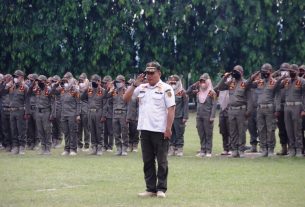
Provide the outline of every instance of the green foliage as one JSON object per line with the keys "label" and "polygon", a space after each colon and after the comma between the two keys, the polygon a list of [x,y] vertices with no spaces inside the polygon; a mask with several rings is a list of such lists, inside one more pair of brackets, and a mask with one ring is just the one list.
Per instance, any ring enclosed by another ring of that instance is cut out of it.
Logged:
{"label": "green foliage", "polygon": [[262,0],[258,1],[242,0],[225,0],[201,1],[197,0],[179,1],[167,0],[169,1],[107,0],[102,1],[94,0],[79,0],[67,1],[59,0],[49,1],[45,0],[29,1],[17,0],[19,1],[1,1],[0,6],[0,65],[2,73],[11,72],[20,67],[28,73],[35,72],[48,75],[62,74],[68,71],[78,74],[84,71],[89,74],[98,73],[103,76],[107,74],[114,75],[121,74],[129,76],[142,71],[148,61],[157,60],[163,65],[163,72],[165,76],[175,73],[187,77],[188,73],[192,73],[191,80],[196,80],[201,73],[208,72],[214,79],[220,71],[227,71],[237,64],[244,66],[247,75],[258,69],[263,63],[268,62],[277,67],[283,62],[290,62],[301,64],[305,57],[305,17],[304,12],[305,2],[300,0],[292,1],[282,1]]}

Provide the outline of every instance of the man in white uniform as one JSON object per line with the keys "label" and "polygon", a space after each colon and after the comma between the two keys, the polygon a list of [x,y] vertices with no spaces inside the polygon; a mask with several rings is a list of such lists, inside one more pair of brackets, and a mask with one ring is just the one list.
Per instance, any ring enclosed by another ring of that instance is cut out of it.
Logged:
{"label": "man in white uniform", "polygon": [[[172,134],[171,130],[175,113],[175,99],[174,92],[171,86],[165,83],[160,79],[161,75],[161,65],[157,62],[153,61],[146,64],[145,74],[141,74],[127,90],[123,97],[124,101],[129,101],[131,99],[137,99],[139,103],[139,110],[138,127],[137,129],[141,131],[141,140],[142,156],[144,164],[144,171],[146,186],[146,191],[138,194],[141,197],[147,197],[156,196],[162,198],[166,197],[165,194],[167,187],[168,166],[167,155],[169,143],[168,141]],[[147,83],[142,83],[146,74],[147,78]],[[158,168],[156,169],[155,159],[157,159]]]}

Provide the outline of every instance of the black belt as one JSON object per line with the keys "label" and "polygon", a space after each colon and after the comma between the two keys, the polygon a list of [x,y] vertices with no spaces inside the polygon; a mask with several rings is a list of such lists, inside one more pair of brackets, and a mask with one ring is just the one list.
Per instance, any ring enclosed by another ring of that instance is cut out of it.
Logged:
{"label": "black belt", "polygon": [[9,110],[11,112],[22,110],[26,110],[25,109],[24,107],[10,107]]}
{"label": "black belt", "polygon": [[50,112],[50,108],[37,108],[37,109],[39,113]]}
{"label": "black belt", "polygon": [[246,105],[242,105],[244,106],[230,106],[229,109],[237,110],[240,109],[246,109]]}

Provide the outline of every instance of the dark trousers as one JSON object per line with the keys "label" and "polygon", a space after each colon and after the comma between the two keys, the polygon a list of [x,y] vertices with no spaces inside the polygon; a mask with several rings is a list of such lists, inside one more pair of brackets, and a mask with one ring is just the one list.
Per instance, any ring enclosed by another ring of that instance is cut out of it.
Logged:
{"label": "dark trousers", "polygon": [[285,126],[284,113],[284,111],[280,111],[279,118],[278,116],[277,124],[279,132],[278,133],[281,145],[287,145],[289,143],[287,134]]}
{"label": "dark trousers", "polygon": [[6,111],[2,111],[1,120],[2,124],[1,122],[1,126],[3,135],[3,143],[2,143],[4,147],[11,147],[12,145],[12,141],[10,125],[10,112]]}
{"label": "dark trousers", "polygon": [[128,124],[129,130],[129,143],[132,144],[136,144],[136,146],[139,142],[139,130],[138,132],[137,127],[138,121],[136,120],[130,120]]}
{"label": "dark trousers", "polygon": [[276,121],[273,108],[259,108],[257,112],[257,124],[259,132],[260,140],[260,147],[266,149],[266,148],[270,149],[274,149],[276,143],[275,134],[276,125]]}
{"label": "dark trousers", "polygon": [[251,115],[248,120],[248,128],[250,136],[250,144],[253,145],[257,145],[258,143],[258,135],[257,118],[257,113],[256,109],[254,109],[251,114]]}
{"label": "dark trousers", "polygon": [[19,146],[25,147],[26,143],[26,122],[24,119],[24,110],[18,110],[10,113],[10,121],[12,140],[12,146],[15,147],[21,147]]}
{"label": "dark trousers", "polygon": [[106,121],[104,123],[104,146],[108,149],[112,149],[113,147],[114,138],[113,135],[113,127],[112,122],[113,122],[112,118],[106,118]]}
{"label": "dark trousers", "polygon": [[211,153],[212,152],[213,136],[213,129],[214,123],[212,122],[210,122],[210,118],[209,116],[207,117],[197,117],[196,120],[196,126],[200,140],[201,150],[201,152],[207,153]]}
{"label": "dark trousers", "polygon": [[64,150],[69,152],[70,150],[77,151],[77,129],[76,116],[64,116],[66,117],[62,117],[61,124],[65,139],[65,145]]}
{"label": "dark trousers", "polygon": [[222,136],[223,146],[223,150],[226,151],[230,151],[230,137],[229,124],[229,120],[228,116],[227,111],[221,111],[219,114],[219,127],[220,133]]}
{"label": "dark trousers", "polygon": [[89,111],[88,119],[89,121],[89,128],[91,136],[91,147],[96,147],[100,148],[103,147],[104,143],[104,126],[100,119],[101,119],[102,115],[102,111],[100,110],[96,111]]}
{"label": "dark trousers", "polygon": [[128,126],[126,121],[126,117],[123,117],[119,118],[113,118],[113,132],[115,141],[115,145],[118,147],[128,147],[129,142],[128,131]]}
{"label": "dark trousers", "polygon": [[59,109],[55,109],[57,110],[55,119],[52,122],[52,142],[55,142],[55,140],[59,140],[61,143],[62,137],[62,130],[60,124],[61,126],[61,113]]}
{"label": "dark trousers", "polygon": [[229,121],[230,125],[229,128],[230,132],[230,136],[231,140],[230,139],[232,150],[234,150],[245,151],[246,137],[246,131],[247,121],[245,116],[246,110],[247,109],[229,109],[228,113],[229,117]]}
{"label": "dark trousers", "polygon": [[302,106],[285,106],[284,111],[284,113],[285,125],[289,141],[289,148],[292,149],[301,149],[303,148],[302,129],[302,118],[300,114],[302,110]]}
{"label": "dark trousers", "polygon": [[170,146],[174,146],[176,148],[183,148],[184,144],[184,137],[185,127],[185,123],[183,123],[183,119],[182,117],[180,118],[175,118],[172,127],[172,136],[170,140]]}
{"label": "dark trousers", "polygon": [[[78,147],[81,148],[85,145],[85,148],[89,148],[90,142],[90,135],[88,125],[88,115],[86,114],[81,114],[81,119],[79,124],[78,125]],[[83,132],[84,134],[84,139],[83,138]],[[84,141],[83,143],[83,139]]]}
{"label": "dark trousers", "polygon": [[[164,134],[160,132],[154,132],[142,130],[141,133],[141,139],[142,157],[144,164],[144,176],[146,184],[146,191],[150,192],[154,192],[161,191],[166,192],[167,188],[168,166],[167,156],[169,144],[168,140],[164,138]],[[156,171],[156,166],[155,159],[157,159],[157,163],[158,167]]]}
{"label": "dark trousers", "polygon": [[36,117],[37,135],[38,139],[41,140],[41,146],[47,148],[45,149],[50,149],[51,145],[51,128],[50,115],[50,111],[46,112],[39,113],[41,112],[36,112]]}
{"label": "dark trousers", "polygon": [[[4,137],[2,131],[2,127],[0,127],[0,143],[2,146],[4,139]],[[2,126],[2,111],[0,111],[0,126]]]}
{"label": "dark trousers", "polygon": [[40,140],[39,139],[37,136],[35,115],[35,111],[31,113],[30,118],[26,120],[26,124],[27,140],[27,144],[28,146],[32,146],[38,144]]}

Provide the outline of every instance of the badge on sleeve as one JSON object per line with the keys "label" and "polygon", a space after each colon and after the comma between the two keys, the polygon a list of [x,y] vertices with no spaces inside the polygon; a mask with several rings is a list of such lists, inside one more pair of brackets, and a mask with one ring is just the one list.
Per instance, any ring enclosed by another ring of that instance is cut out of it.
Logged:
{"label": "badge on sleeve", "polygon": [[166,93],[168,97],[171,97],[172,95],[171,90],[169,89],[164,92]]}

